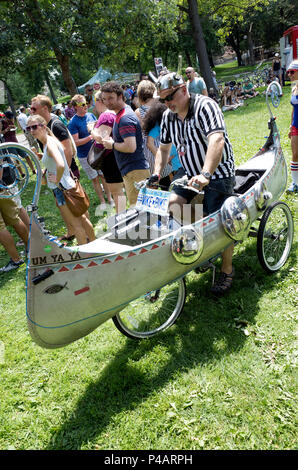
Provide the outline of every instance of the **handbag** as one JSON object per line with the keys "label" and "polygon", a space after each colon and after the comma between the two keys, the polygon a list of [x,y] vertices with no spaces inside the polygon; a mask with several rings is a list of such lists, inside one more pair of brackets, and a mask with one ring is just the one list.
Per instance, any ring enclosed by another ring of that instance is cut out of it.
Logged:
{"label": "handbag", "polygon": [[70,189],[64,189],[63,194],[65,198],[66,204],[72,213],[75,217],[79,217],[85,213],[89,209],[90,201],[89,197],[82,186],[78,179],[74,177],[75,187]]}
{"label": "handbag", "polygon": [[110,153],[111,153],[111,150],[103,148],[103,149],[98,148],[95,144],[96,143],[93,143],[88,153],[87,160],[88,164],[94,169],[97,170],[101,170],[104,162],[104,158]]}

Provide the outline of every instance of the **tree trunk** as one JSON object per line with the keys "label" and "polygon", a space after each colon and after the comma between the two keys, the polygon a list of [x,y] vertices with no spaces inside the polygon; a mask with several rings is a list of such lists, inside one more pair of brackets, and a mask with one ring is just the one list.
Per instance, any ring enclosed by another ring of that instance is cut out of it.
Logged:
{"label": "tree trunk", "polygon": [[188,67],[192,67],[192,62],[190,54],[188,50],[183,51],[185,52],[186,59],[187,61]]}
{"label": "tree trunk", "polygon": [[59,51],[57,49],[53,49],[58,62],[61,68],[63,80],[71,96],[75,95],[77,92],[77,88],[75,83],[71,75],[69,61],[69,57],[68,55],[64,55]]}
{"label": "tree trunk", "polygon": [[243,65],[242,61],[240,45],[239,36],[237,31],[236,34],[236,41],[233,32],[227,39],[227,40],[230,45],[236,53],[237,58],[238,66],[239,67]]}
{"label": "tree trunk", "polygon": [[47,70],[44,71],[45,79],[45,80],[49,89],[52,99],[54,104],[57,104],[58,102],[53,89]]}
{"label": "tree trunk", "polygon": [[252,29],[253,23],[251,23],[250,26],[248,33],[248,39],[249,57],[249,64],[251,65],[255,65],[255,58],[254,49],[254,45],[252,37]]}
{"label": "tree trunk", "polygon": [[214,84],[207,51],[206,44],[204,38],[198,10],[197,0],[188,0],[188,5],[189,7],[188,12],[193,36],[195,44],[196,51],[198,58],[200,66],[200,71],[206,83],[208,90],[210,90],[210,88],[214,88]]}
{"label": "tree trunk", "polygon": [[7,97],[8,102],[15,119],[16,119],[16,111],[14,103],[10,89],[7,83],[4,80],[4,86],[6,91]]}

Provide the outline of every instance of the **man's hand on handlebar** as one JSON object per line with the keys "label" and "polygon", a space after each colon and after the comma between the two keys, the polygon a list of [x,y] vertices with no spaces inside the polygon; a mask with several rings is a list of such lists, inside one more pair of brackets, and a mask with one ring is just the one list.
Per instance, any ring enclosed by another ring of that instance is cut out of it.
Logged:
{"label": "man's hand on handlebar", "polygon": [[203,175],[201,174],[200,174],[191,178],[188,183],[188,186],[190,186],[198,190],[202,190],[205,186],[209,184],[210,180]]}
{"label": "man's hand on handlebar", "polygon": [[147,186],[150,187],[157,187],[160,179],[160,175],[156,174],[152,174],[148,179],[147,182]]}

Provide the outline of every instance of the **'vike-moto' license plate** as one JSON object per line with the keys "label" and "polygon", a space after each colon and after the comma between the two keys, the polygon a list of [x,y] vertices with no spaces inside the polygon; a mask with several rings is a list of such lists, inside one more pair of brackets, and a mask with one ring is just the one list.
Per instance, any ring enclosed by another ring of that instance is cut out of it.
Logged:
{"label": "'vike-moto' license plate", "polygon": [[136,205],[136,208],[146,210],[151,213],[162,215],[166,215],[168,211],[168,207],[170,195],[170,192],[163,191],[159,190],[155,190],[148,188],[142,188],[139,192]]}

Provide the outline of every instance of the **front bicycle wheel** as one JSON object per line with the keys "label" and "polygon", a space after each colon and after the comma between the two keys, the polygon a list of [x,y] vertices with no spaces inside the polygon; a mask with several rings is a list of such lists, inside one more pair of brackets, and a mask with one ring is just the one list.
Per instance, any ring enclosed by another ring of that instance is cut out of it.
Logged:
{"label": "front bicycle wheel", "polygon": [[186,293],[186,287],[184,277],[167,285],[158,290],[150,292],[131,302],[113,318],[113,322],[120,332],[132,339],[143,339],[151,337],[170,327],[176,321],[183,309],[185,303]]}
{"label": "front bicycle wheel", "polygon": [[260,263],[265,270],[270,273],[276,272],[278,270],[285,264],[290,254],[293,238],[294,227],[292,214],[288,206],[283,202],[277,201],[267,208],[262,217],[258,231],[257,246],[257,251]]}

